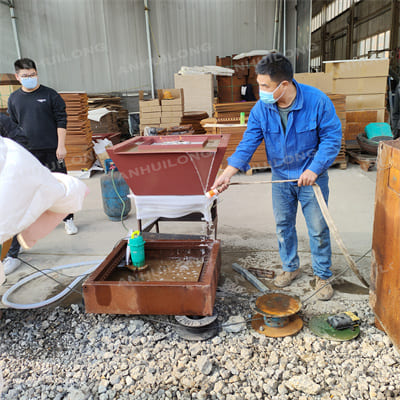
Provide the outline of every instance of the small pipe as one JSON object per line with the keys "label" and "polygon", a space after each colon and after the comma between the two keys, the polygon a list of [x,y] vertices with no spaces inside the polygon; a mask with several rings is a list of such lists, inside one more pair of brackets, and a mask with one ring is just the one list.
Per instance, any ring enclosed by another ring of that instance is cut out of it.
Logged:
{"label": "small pipe", "polygon": [[265,293],[269,291],[268,287],[267,287],[251,273],[247,270],[238,264],[233,262],[232,267],[233,269],[240,274],[248,281],[258,290],[263,293]]}
{"label": "small pipe", "polygon": [[279,20],[278,19],[279,0],[275,0],[275,5],[274,22],[273,41],[272,49],[276,49],[277,36],[278,24]]}
{"label": "small pipe", "polygon": [[12,0],[9,1],[9,6],[10,10],[11,20],[14,36],[14,37],[16,48],[18,59],[22,58],[21,57],[21,53],[19,40],[17,28],[16,23],[16,19],[14,10],[14,6]]}
{"label": "small pipe", "polygon": [[283,55],[287,56],[286,55],[286,19],[286,0],[283,0]]}
{"label": "small pipe", "polygon": [[152,99],[156,98],[155,97],[154,78],[153,74],[152,57],[152,53],[151,42],[149,24],[150,26],[149,19],[149,15],[148,0],[144,0],[145,19],[146,23],[146,29],[147,43],[149,62],[150,77],[151,85]]}

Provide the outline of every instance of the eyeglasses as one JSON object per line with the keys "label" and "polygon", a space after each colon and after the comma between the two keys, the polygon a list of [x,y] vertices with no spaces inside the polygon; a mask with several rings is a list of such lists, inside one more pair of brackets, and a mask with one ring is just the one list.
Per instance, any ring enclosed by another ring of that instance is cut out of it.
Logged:
{"label": "eyeglasses", "polygon": [[33,78],[37,76],[37,73],[33,73],[35,74],[25,75],[20,75],[20,78]]}

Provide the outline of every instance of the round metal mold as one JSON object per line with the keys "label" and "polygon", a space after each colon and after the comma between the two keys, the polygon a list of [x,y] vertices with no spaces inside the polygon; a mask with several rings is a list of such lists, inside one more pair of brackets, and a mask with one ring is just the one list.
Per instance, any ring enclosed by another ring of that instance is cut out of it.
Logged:
{"label": "round metal mold", "polygon": [[198,327],[204,327],[211,324],[212,323],[217,319],[217,315],[215,314],[211,316],[175,316],[175,320],[181,325],[187,327],[191,327],[195,328]]}
{"label": "round metal mold", "polygon": [[295,334],[301,330],[303,326],[303,322],[301,318],[297,315],[292,315],[286,318],[273,318],[276,320],[282,319],[285,320],[285,324],[280,327],[278,323],[277,326],[270,326],[266,324],[264,318],[266,317],[261,314],[255,314],[252,320],[251,324],[253,329],[259,333],[264,335],[268,337],[280,337],[291,336]]}
{"label": "round metal mold", "polygon": [[280,293],[267,293],[257,298],[254,309],[256,312],[270,318],[279,318],[288,317],[293,315],[299,312],[302,306],[300,300],[288,295]]}
{"label": "round metal mold", "polygon": [[311,318],[308,325],[309,329],[316,335],[323,338],[334,341],[347,341],[355,338],[359,335],[360,331],[359,325],[351,329],[351,328],[340,330],[335,329],[327,322],[327,318],[333,314],[322,314]]}
{"label": "round metal mold", "polygon": [[213,314],[212,316],[175,316],[175,319],[178,324],[176,327],[176,333],[182,338],[186,340],[195,341],[207,340],[217,335],[219,330],[219,326],[217,320],[217,314]]}

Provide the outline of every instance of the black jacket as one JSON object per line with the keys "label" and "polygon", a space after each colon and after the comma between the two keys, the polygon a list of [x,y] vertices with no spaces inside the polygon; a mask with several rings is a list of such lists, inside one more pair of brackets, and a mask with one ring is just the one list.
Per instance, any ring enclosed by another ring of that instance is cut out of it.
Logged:
{"label": "black jacket", "polygon": [[64,101],[60,95],[54,90],[40,84],[39,88],[32,92],[25,92],[21,88],[12,93],[8,100],[8,111],[10,116],[13,121],[23,128],[27,135],[29,141],[28,148],[31,150],[48,150],[57,149],[58,145],[58,137],[57,128],[66,128],[67,122],[66,106]]}
{"label": "black jacket", "polygon": [[28,139],[26,134],[24,130],[20,127],[8,116],[6,114],[0,113],[0,135],[8,138],[13,140],[24,147],[27,147],[28,143]]}

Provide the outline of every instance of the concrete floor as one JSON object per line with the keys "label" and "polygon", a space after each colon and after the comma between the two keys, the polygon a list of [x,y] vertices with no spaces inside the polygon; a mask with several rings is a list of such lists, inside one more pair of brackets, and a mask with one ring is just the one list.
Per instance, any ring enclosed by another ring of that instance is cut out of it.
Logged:
{"label": "concrete floor", "polygon": [[[252,290],[250,286],[229,267],[235,261],[245,265],[260,261],[263,266],[279,271],[280,267],[271,199],[271,185],[263,184],[233,186],[221,195],[218,207],[218,238],[222,240],[223,279],[229,279]],[[84,261],[103,259],[126,233],[121,223],[110,221],[103,211],[100,184],[102,173],[97,172],[84,181],[91,191],[85,200],[84,209],[75,215],[76,224],[79,228],[79,234],[72,236],[67,236],[62,225],[58,226],[50,235],[42,240],[32,249],[21,254],[22,258],[40,269]],[[365,172],[357,165],[349,164],[347,170],[341,170],[334,167],[329,170],[331,191],[329,205],[332,216],[346,246],[355,260],[371,248],[373,223],[376,171]],[[14,295],[12,300],[18,302],[36,302],[44,299],[51,293],[58,290],[58,285],[45,276],[29,284]],[[299,253],[307,274],[311,277],[308,237],[303,216],[299,210],[298,219]],[[160,232],[200,234],[206,231],[203,223],[174,223],[162,223]],[[34,272],[31,267],[24,265],[8,277],[6,284],[0,288],[0,296],[9,287],[25,276]],[[271,179],[271,172],[255,172],[253,176],[239,174],[234,177],[233,181],[250,182]],[[340,271],[347,265],[337,245],[332,238],[334,256],[332,269],[335,274]],[[368,255],[360,264],[361,273],[369,280],[370,259]],[[136,229],[137,225],[133,204],[132,210],[125,224],[130,228]],[[350,271],[345,274],[349,282],[360,284]],[[67,275],[79,275],[86,267],[67,271]],[[306,285],[299,285],[292,290],[301,296],[308,281]],[[80,301],[79,296],[70,296],[66,303]],[[70,281],[70,277],[54,276],[64,283]],[[360,294],[355,288],[354,293],[346,293],[346,297]]]}

